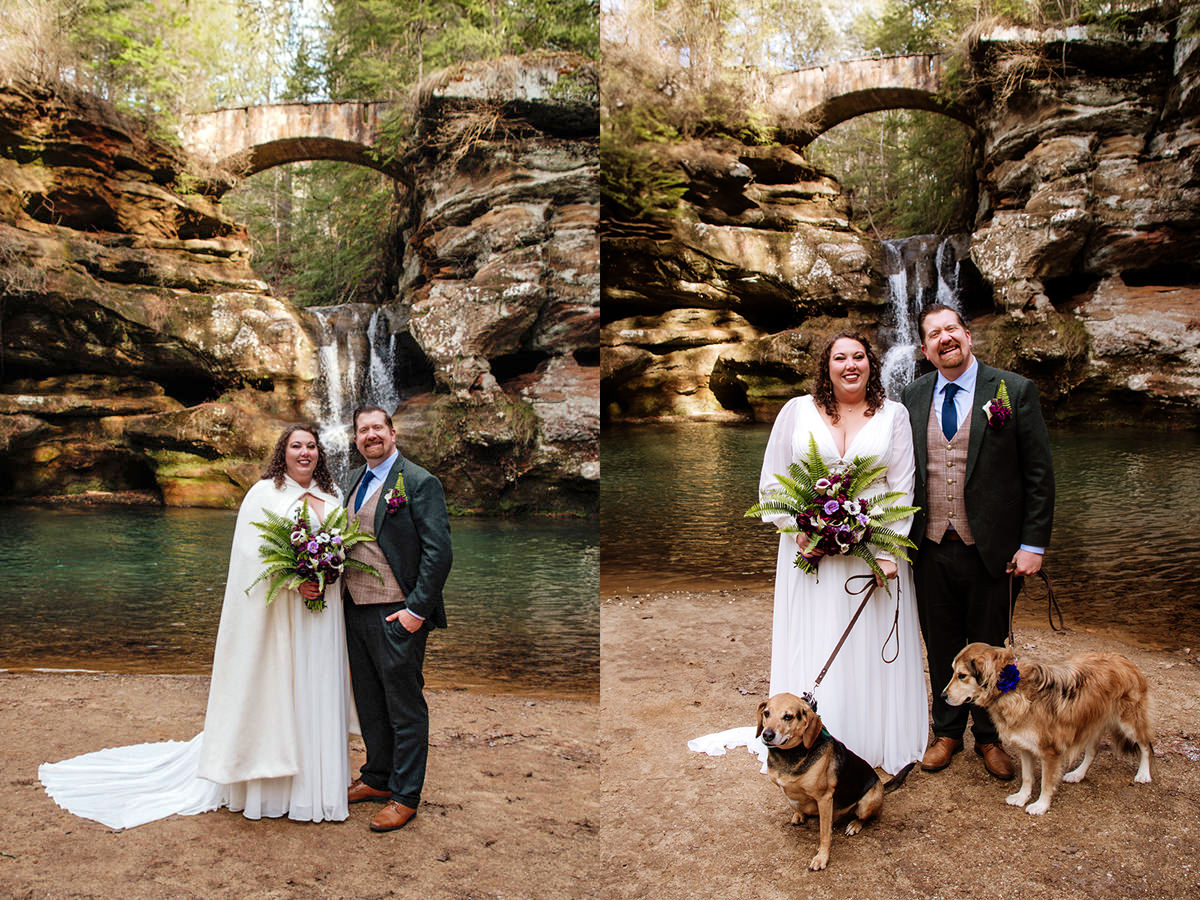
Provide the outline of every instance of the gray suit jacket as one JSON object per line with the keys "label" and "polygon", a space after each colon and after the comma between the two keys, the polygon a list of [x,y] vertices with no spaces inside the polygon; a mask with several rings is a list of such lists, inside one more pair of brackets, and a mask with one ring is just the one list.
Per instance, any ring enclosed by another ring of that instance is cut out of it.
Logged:
{"label": "gray suit jacket", "polygon": [[[1050,543],[1054,501],[1054,477],[1048,434],[1041,412],[1036,384],[1020,375],[987,366],[980,362],[974,395],[969,439],[964,498],[970,528],[985,566],[995,578],[1003,575],[1007,564],[1021,544],[1044,547]],[[916,463],[914,505],[927,506],[928,425],[937,373],[931,372],[904,387],[902,401],[908,409],[913,432]],[[1003,428],[991,428],[981,407],[995,397],[1003,379],[1014,414]],[[923,511],[916,516],[911,534],[918,545],[926,529]]]}
{"label": "gray suit jacket", "polygon": [[[400,454],[381,488],[374,523],[377,540],[405,596],[407,609],[424,618],[431,627],[447,627],[443,599],[443,588],[451,567],[452,555],[448,514],[442,487],[438,479]],[[397,484],[402,473],[408,502],[390,516],[382,497]],[[347,507],[353,502],[354,490],[366,469],[365,465],[356,469],[342,486]]]}

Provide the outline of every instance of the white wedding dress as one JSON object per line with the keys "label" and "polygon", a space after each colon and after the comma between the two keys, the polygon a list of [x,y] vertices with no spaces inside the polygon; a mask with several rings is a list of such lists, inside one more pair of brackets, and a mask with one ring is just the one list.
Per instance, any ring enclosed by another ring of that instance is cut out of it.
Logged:
{"label": "white wedding dress", "polygon": [[[870,764],[893,774],[923,755],[926,746],[928,712],[916,602],[910,564],[898,562],[898,578],[890,582],[891,596],[877,588],[815,694],[819,714],[830,733]],[[862,599],[845,592],[847,577],[870,572],[866,564],[851,556],[822,557],[815,577],[794,567],[797,545],[794,534],[781,534],[775,584],[769,696],[786,691],[799,696],[809,691]],[[871,455],[887,468],[885,482],[867,490],[867,496],[897,489],[907,495],[897,503],[912,504],[915,455],[906,407],[888,399],[839,456],[834,436],[808,395],[789,400],[776,419],[767,445],[760,483],[762,491],[776,486],[775,476],[806,456],[812,434],[827,465]],[[766,750],[750,725],[689,740],[690,749],[720,756],[728,748],[745,746],[765,762]],[[763,517],[773,525],[795,524],[791,516]],[[904,534],[911,525],[911,518],[890,526]],[[898,634],[891,634],[899,589]]]}
{"label": "white wedding dress", "polygon": [[[267,509],[291,517],[299,507],[304,489],[287,477],[282,491],[266,480],[252,486],[239,512],[213,668],[205,730],[188,742],[172,741],[109,748],[39,767],[38,776],[50,796],[65,810],[116,829],[133,827],[174,814],[189,815],[226,807],[253,819],[284,816],[301,821],[345,820],[348,816],[347,791],[350,779],[347,733],[353,722],[341,589],[326,590],[324,611],[309,611],[296,590],[281,591],[269,606],[265,605],[265,580],[246,593],[246,587],[263,568],[256,551],[262,539],[250,525]],[[341,501],[311,486],[310,491],[328,504]]]}

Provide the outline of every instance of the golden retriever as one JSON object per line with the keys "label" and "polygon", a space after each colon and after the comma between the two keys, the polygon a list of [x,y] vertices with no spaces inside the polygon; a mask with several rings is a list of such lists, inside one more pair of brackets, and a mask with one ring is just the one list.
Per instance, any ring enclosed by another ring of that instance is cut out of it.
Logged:
{"label": "golden retriever", "polygon": [[[1147,680],[1131,661],[1118,653],[1080,653],[1057,665],[1023,662],[1019,666],[1013,650],[974,642],[959,652],[954,660],[952,678],[941,695],[950,705],[974,704],[989,711],[1004,743],[1020,751],[1022,778],[1020,789],[1005,798],[1010,805],[1023,806],[1032,795],[1034,755],[1042,762],[1041,794],[1026,810],[1031,816],[1044,814],[1060,781],[1079,782],[1085,777],[1102,738],[1111,733],[1122,752],[1140,751],[1140,761],[1134,782],[1151,782],[1150,763],[1152,753]],[[1063,775],[1065,765],[1083,751],[1083,759],[1075,769]]]}
{"label": "golden retriever", "polygon": [[792,824],[803,824],[806,815],[818,814],[820,839],[818,852],[809,863],[809,870],[823,870],[828,865],[834,817],[853,812],[854,816],[845,829],[846,836],[856,835],[866,822],[878,814],[885,794],[901,785],[914,764],[910,764],[885,785],[881,783],[874,769],[825,730],[820,718],[807,702],[789,693],[780,693],[759,704],[757,734],[768,748],[767,773],[781,789],[793,809]]}

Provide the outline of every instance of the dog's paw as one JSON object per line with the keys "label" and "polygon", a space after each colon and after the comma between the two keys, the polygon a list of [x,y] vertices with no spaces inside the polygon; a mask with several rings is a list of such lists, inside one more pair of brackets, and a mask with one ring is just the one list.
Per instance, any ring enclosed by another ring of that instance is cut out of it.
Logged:
{"label": "dog's paw", "polygon": [[805,823],[806,817],[804,813],[795,812],[791,818],[790,823],[792,825],[802,825]]}
{"label": "dog's paw", "polygon": [[1042,815],[1047,811],[1050,805],[1049,800],[1038,799],[1039,800],[1029,805],[1025,811],[1031,815]]}
{"label": "dog's paw", "polygon": [[1086,775],[1075,770],[1067,773],[1063,775],[1062,780],[1065,783],[1076,783],[1081,782]]}
{"label": "dog's paw", "polygon": [[1006,797],[1006,803],[1015,806],[1023,806],[1028,802],[1030,795],[1028,792],[1020,791],[1015,793],[1011,794]]}
{"label": "dog's paw", "polygon": [[820,871],[825,869],[828,863],[828,852],[822,851],[816,854],[810,862],[808,869],[814,871]]}
{"label": "dog's paw", "polygon": [[1142,773],[1144,772],[1139,771],[1133,780],[1137,783],[1151,783],[1151,777],[1149,772]]}
{"label": "dog's paw", "polygon": [[862,829],[864,824],[861,819],[855,818],[848,823],[845,829],[845,835],[849,837],[858,834]]}

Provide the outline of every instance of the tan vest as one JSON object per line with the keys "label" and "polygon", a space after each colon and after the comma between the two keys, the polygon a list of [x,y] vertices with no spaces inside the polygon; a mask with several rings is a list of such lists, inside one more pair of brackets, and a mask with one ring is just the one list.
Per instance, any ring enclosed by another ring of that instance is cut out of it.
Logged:
{"label": "tan vest", "polygon": [[[357,605],[366,605],[403,602],[405,597],[379,544],[375,541],[364,541],[353,548],[348,557],[374,566],[384,578],[383,585],[371,574],[347,567],[343,574],[344,585],[351,601]],[[365,501],[357,514],[350,513],[351,518],[359,517],[361,530],[374,535],[374,523],[378,503],[385,492],[382,487]],[[357,491],[358,483],[353,490]]]}
{"label": "tan vest", "polygon": [[[971,404],[953,439],[947,442],[938,421],[935,409],[932,405],[928,419],[927,442],[926,538],[939,544],[942,540],[948,528],[952,526],[965,544],[975,544],[967,518],[964,497],[968,448],[972,415]],[[940,400],[935,391],[933,405]]]}

